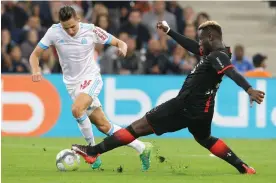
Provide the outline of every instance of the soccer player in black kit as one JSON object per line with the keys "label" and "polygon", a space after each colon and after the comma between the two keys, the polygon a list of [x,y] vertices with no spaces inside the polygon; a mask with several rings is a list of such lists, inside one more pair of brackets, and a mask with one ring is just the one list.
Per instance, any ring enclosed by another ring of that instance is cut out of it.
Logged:
{"label": "soccer player in black kit", "polygon": [[116,132],[113,135],[106,138],[100,143],[95,146],[72,145],[72,149],[82,156],[88,163],[93,163],[99,155],[118,147],[125,145],[140,137],[152,134],[161,135],[168,132],[174,132],[182,129],[187,128],[194,137],[197,142],[218,157],[224,160],[236,168],[241,174],[256,174],[255,170],[244,162],[220,139],[211,135],[211,126],[214,110],[215,96],[224,75],[230,78],[247,92],[250,98],[251,106],[253,102],[261,104],[263,100],[265,93],[261,91],[253,89],[249,83],[235,69],[230,61],[231,55],[230,51],[224,45],[222,41],[222,30],[219,24],[214,21],[208,21],[200,25],[198,29],[199,33],[199,43],[177,33],[169,28],[167,22],[163,21],[157,23],[157,28],[163,30],[183,47],[194,54],[202,56],[200,61],[187,77],[182,88],[177,96],[147,112],[145,116],[134,122],[129,126]]}

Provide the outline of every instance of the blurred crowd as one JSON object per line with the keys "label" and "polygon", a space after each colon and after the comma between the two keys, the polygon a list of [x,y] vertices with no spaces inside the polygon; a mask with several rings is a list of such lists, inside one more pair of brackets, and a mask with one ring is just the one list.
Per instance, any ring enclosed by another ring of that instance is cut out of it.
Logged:
{"label": "blurred crowd", "polygon": [[[195,13],[194,9],[188,5],[183,8],[179,6],[177,2],[173,1],[164,2],[160,1],[149,2],[145,1],[141,2],[123,1],[124,2],[106,1],[101,2],[75,1],[64,1],[60,2],[52,1],[40,1],[36,2],[32,1],[6,1],[2,1],[1,12],[1,39],[1,65],[2,73],[30,73],[30,68],[28,62],[29,57],[32,51],[51,25],[59,22],[58,17],[59,8],[65,5],[70,5],[76,10],[82,22],[92,23],[99,27],[116,36],[127,43],[128,47],[127,57],[119,59],[116,55],[116,48],[111,46],[97,44],[95,50],[95,60],[99,65],[103,74],[188,74],[198,62],[200,58],[194,55],[183,48],[163,32],[156,30],[156,23],[160,20],[166,20],[172,29],[194,40],[198,40],[196,31],[198,26],[211,18],[206,12]],[[265,69],[265,64],[266,56],[257,53],[252,59],[248,58],[244,55],[245,51],[242,45],[236,45],[232,59],[233,63],[241,73],[245,73]],[[62,73],[55,48],[53,47],[44,52],[41,56],[40,61],[40,65],[43,73]]]}

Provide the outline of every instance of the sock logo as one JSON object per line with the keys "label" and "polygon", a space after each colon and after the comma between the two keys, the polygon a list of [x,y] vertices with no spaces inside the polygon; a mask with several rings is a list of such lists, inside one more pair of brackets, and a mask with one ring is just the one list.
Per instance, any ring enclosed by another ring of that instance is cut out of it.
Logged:
{"label": "sock logo", "polygon": [[1,102],[2,114],[3,114],[1,123],[2,127],[1,129],[2,135],[25,136],[38,136],[43,134],[50,130],[54,125],[57,122],[61,109],[60,99],[58,93],[52,84],[48,80],[44,79],[37,83],[32,82],[30,76],[20,76],[2,75],[2,104]]}

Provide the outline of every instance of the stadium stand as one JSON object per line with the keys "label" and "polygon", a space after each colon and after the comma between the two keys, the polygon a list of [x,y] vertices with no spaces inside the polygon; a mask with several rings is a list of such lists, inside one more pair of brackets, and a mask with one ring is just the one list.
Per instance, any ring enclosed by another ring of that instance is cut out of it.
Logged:
{"label": "stadium stand", "polygon": [[[101,66],[103,73],[111,74],[187,74],[192,69],[199,59],[192,54],[182,49],[170,38],[162,33],[154,30],[154,26],[157,20],[156,17],[159,14],[164,14],[166,18],[178,32],[187,36],[193,39],[197,39],[195,31],[199,24],[210,19],[213,19],[219,22],[223,28],[225,44],[231,46],[233,51],[236,45],[243,45],[246,58],[251,62],[253,54],[260,53],[267,57],[267,70],[276,76],[276,64],[273,59],[276,55],[275,49],[276,41],[275,37],[276,27],[273,19],[275,15],[274,12],[275,3],[271,2],[220,2],[211,3],[207,2],[198,2],[194,1],[188,2],[183,1],[179,2],[172,1],[168,2],[115,2],[109,3],[97,1],[98,2],[78,1],[67,2],[45,1],[38,2],[24,1],[2,1],[1,32],[2,41],[1,44],[1,63],[2,73],[8,73],[29,72],[29,68],[27,60],[32,50],[45,33],[47,29],[54,23],[58,23],[58,18],[57,14],[60,7],[66,4],[74,7],[80,16],[83,22],[93,23],[102,28],[119,37],[120,34],[124,33],[126,37],[125,41],[131,44],[131,56],[136,58],[128,58],[123,60],[116,57],[114,50],[106,46],[98,46],[95,51],[96,58],[95,59]],[[58,62],[58,58],[54,48],[52,48],[41,57],[41,65],[43,73],[57,73],[61,72]],[[135,63],[128,65],[128,60]],[[139,28],[135,29],[135,24],[139,25]],[[135,9],[140,13],[131,12]],[[142,30],[146,34],[140,34]],[[106,64],[110,61],[113,64]]]}

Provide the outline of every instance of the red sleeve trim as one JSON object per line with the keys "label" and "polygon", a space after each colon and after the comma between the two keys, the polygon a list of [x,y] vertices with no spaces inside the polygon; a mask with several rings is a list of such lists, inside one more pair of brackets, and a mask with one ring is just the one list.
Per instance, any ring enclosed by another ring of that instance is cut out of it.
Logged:
{"label": "red sleeve trim", "polygon": [[233,64],[227,66],[221,70],[216,73],[221,74],[226,70],[235,66],[231,65]]}

